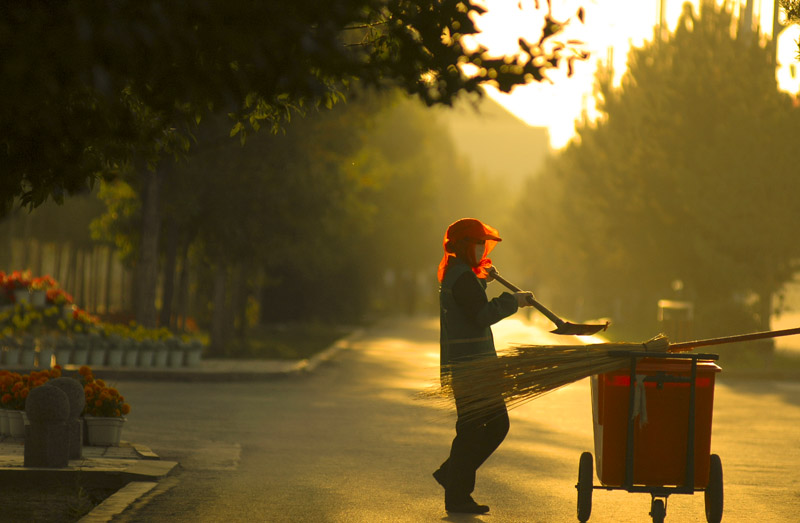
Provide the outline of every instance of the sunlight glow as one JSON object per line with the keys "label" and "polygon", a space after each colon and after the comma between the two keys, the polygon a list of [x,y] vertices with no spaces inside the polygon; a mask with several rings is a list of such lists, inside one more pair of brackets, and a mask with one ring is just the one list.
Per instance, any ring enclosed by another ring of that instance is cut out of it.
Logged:
{"label": "sunlight glow", "polygon": [[[552,148],[557,149],[564,147],[574,135],[576,121],[580,121],[585,113],[590,120],[596,116],[592,95],[594,76],[599,61],[613,61],[617,79],[625,72],[629,49],[652,39],[658,18],[658,0],[552,0],[553,17],[561,22],[570,19],[581,6],[586,10],[585,24],[581,24],[576,18],[569,24],[563,40],[574,38],[584,42],[584,49],[591,53],[591,58],[584,62],[575,62],[575,74],[569,79],[564,71],[554,71],[548,74],[553,83],[545,82],[516,87],[510,94],[505,94],[492,87],[486,87],[487,95],[530,125],[548,127]],[[547,1],[539,1],[541,7],[537,12],[534,0],[515,2],[504,0],[481,0],[480,4],[484,5],[490,10],[476,19],[476,24],[482,32],[478,40],[498,54],[515,52],[517,37],[529,35],[535,42],[541,33],[542,19],[547,9]],[[780,35],[778,48],[779,68],[776,73],[781,90],[796,94],[800,88],[800,64],[797,60],[797,41],[800,36],[800,28],[793,26],[788,28]],[[754,20],[761,28],[761,33],[772,34],[773,0],[761,0],[754,3]],[[684,0],[664,0],[666,26],[673,31],[681,12]],[[737,12],[743,8],[745,0],[733,3]],[[690,0],[696,6],[703,0]]]}

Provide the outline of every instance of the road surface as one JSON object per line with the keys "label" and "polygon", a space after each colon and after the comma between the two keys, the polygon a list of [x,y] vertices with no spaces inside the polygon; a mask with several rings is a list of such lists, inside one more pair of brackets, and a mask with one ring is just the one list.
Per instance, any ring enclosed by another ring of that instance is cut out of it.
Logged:
{"label": "road surface", "polygon": [[[415,319],[390,322],[369,330],[354,346],[308,376],[257,383],[118,383],[133,408],[122,438],[148,445],[163,458],[181,462],[181,472],[165,482],[155,495],[127,511],[121,521],[253,522],[424,522],[429,521],[576,522],[576,484],[579,454],[593,448],[589,380],[578,382],[511,411],[511,430],[505,442],[480,470],[474,497],[492,508],[485,516],[448,515],[443,508],[443,492],[430,475],[446,456],[453,433],[454,414],[416,396],[418,392],[434,383],[438,375],[438,321]],[[725,522],[795,522],[800,515],[800,382],[726,381],[723,373],[716,387],[712,451],[721,456],[725,475]],[[595,492],[591,522],[649,521],[650,495],[601,490]],[[494,327],[499,348],[506,342],[552,343],[549,333],[509,318]],[[670,496],[667,506],[667,522],[705,522],[703,494]]]}

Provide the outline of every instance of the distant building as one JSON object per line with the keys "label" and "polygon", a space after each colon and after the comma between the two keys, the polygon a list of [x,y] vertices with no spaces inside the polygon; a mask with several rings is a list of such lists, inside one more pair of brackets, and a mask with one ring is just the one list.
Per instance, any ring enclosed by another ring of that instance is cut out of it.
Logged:
{"label": "distant building", "polygon": [[477,172],[483,173],[491,179],[504,180],[511,187],[517,186],[526,178],[538,171],[551,151],[548,130],[544,127],[536,127],[529,125],[487,96],[483,96],[477,103],[460,99],[452,108],[444,107],[438,109],[440,120],[450,131],[456,148],[470,163]]}

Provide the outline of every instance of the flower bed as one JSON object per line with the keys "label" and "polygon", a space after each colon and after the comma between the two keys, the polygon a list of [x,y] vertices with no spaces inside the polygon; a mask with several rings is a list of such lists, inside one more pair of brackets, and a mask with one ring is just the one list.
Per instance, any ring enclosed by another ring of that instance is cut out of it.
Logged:
{"label": "flower bed", "polygon": [[[205,344],[195,337],[175,335],[166,328],[148,329],[133,322],[126,324],[107,323],[75,305],[71,294],[62,289],[56,280],[49,276],[33,277],[30,271],[15,271],[10,274],[0,273],[0,348],[3,352],[3,364],[8,367],[51,368],[54,353],[57,364],[79,366],[91,362],[94,366],[111,365],[130,365],[151,366],[153,361],[161,362],[164,358],[138,358],[138,352],[146,353],[147,348],[156,348],[177,351],[168,361],[180,361],[190,365],[197,363]],[[105,351],[111,350],[137,351],[133,354],[107,356]],[[41,302],[37,301],[33,296],[40,296]],[[190,352],[194,357],[183,357]]]}
{"label": "flower bed", "polygon": [[[126,401],[123,395],[114,387],[107,385],[105,381],[95,377],[90,367],[83,365],[73,377],[82,386],[85,398],[85,406],[82,413],[84,419],[90,418],[117,419],[120,424],[125,421],[125,416],[130,413],[131,407]],[[19,415],[26,410],[26,402],[31,390],[45,385],[48,381],[62,376],[62,368],[57,365],[52,369],[32,372],[28,374],[24,374],[0,368],[0,409],[7,411],[13,411]],[[101,443],[105,445],[119,445],[119,427],[115,436],[110,442]],[[19,437],[10,431],[8,433],[0,432],[0,437],[8,435]],[[93,444],[90,436],[89,443]]]}

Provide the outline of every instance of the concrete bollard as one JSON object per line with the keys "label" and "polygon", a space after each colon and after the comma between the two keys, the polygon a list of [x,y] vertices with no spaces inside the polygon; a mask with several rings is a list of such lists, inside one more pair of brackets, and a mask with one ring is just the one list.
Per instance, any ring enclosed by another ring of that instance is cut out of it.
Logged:
{"label": "concrete bollard", "polygon": [[84,389],[78,381],[72,378],[64,377],[60,377],[47,382],[45,386],[53,386],[65,393],[69,402],[69,415],[67,421],[69,445],[69,459],[82,459],[83,435],[83,424],[80,418],[86,404]]}
{"label": "concrete bollard", "polygon": [[58,388],[45,385],[31,389],[26,401],[26,411],[30,424],[26,427],[24,449],[24,467],[30,467],[63,468],[68,466],[69,456],[69,435],[67,425],[69,414],[69,401],[66,394]]}

